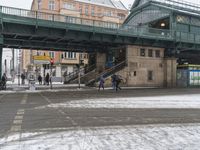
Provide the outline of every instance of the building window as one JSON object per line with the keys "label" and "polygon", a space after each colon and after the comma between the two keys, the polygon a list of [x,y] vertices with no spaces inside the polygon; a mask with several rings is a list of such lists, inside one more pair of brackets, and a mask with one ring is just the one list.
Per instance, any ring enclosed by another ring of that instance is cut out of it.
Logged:
{"label": "building window", "polygon": [[65,2],[64,5],[64,9],[74,10],[75,9],[73,4],[71,3],[69,3]]}
{"label": "building window", "polygon": [[112,11],[108,11],[110,10],[106,11],[105,11],[104,15],[106,16],[110,16],[108,17],[112,16]]}
{"label": "building window", "polygon": [[39,11],[42,7],[42,0],[38,0],[38,9]]}
{"label": "building window", "polygon": [[148,71],[148,81],[152,81],[153,79],[153,71]]}
{"label": "building window", "polygon": [[88,6],[85,6],[85,15],[88,16]]}
{"label": "building window", "polygon": [[80,4],[79,7],[79,11],[82,15],[82,4]]}
{"label": "building window", "polygon": [[76,57],[76,53],[74,52],[68,52],[68,57],[67,58],[71,59],[75,59]]}
{"label": "building window", "polygon": [[143,49],[140,49],[140,56],[143,56],[144,58],[145,54],[145,49],[141,48]]}
{"label": "building window", "polygon": [[50,10],[55,10],[55,2],[53,0],[49,0],[49,5],[48,3],[49,9]]}
{"label": "building window", "polygon": [[137,74],[135,70],[134,72],[134,76],[138,75]]}
{"label": "building window", "polygon": [[95,8],[96,7],[92,6],[91,11],[91,16],[94,16],[95,14]]}
{"label": "building window", "polygon": [[54,58],[55,56],[55,52],[49,52],[49,56],[50,58]]}
{"label": "building window", "polygon": [[153,57],[153,51],[154,50],[150,49],[148,51],[148,57]]}
{"label": "building window", "polygon": [[157,58],[160,57],[160,50],[156,50],[155,53],[155,55]]}

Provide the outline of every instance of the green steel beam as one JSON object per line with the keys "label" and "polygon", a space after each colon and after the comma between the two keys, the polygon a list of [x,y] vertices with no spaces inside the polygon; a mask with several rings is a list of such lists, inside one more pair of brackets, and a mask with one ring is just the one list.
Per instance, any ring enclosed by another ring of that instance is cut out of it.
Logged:
{"label": "green steel beam", "polygon": [[2,58],[3,48],[4,47],[0,46],[0,79],[1,81],[2,73]]}

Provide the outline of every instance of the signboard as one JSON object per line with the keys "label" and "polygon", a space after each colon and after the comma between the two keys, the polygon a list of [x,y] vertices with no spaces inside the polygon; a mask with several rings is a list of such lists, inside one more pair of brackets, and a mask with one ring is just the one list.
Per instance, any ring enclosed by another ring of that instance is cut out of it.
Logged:
{"label": "signboard", "polygon": [[189,85],[200,85],[200,70],[189,70]]}
{"label": "signboard", "polygon": [[50,64],[50,62],[51,58],[48,56],[33,56],[34,65],[35,64]]}

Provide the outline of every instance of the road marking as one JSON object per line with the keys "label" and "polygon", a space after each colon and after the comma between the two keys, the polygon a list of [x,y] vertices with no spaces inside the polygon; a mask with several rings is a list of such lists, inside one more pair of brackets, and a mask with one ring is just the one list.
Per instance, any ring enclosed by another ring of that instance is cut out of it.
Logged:
{"label": "road marking", "polygon": [[[77,126],[78,125],[70,116],[66,116],[66,119],[70,120],[73,126]],[[52,104],[52,102],[45,96],[40,93],[39,93],[42,98],[46,100],[49,104]],[[55,110],[56,110],[63,115],[67,115],[68,114],[58,108],[55,108]]]}
{"label": "road marking", "polygon": [[16,115],[14,120],[22,120],[23,118],[23,116],[21,116],[17,115],[17,117]]}
{"label": "road marking", "polygon": [[21,130],[21,125],[14,125],[12,126],[10,131],[13,132],[17,132]]}
{"label": "road marking", "polygon": [[28,94],[25,94],[22,99],[21,104],[24,105],[27,103]]}
{"label": "road marking", "polygon": [[20,125],[18,124],[22,124],[22,120],[15,120],[14,119],[13,124],[17,125],[16,124]]}
{"label": "road marking", "polygon": [[[22,127],[23,117],[24,119],[25,110],[23,109],[18,109],[18,110],[15,117],[14,116],[13,125],[11,127],[10,132],[20,132]],[[29,94],[24,94],[24,95],[20,104],[23,105],[27,103],[28,95]]]}

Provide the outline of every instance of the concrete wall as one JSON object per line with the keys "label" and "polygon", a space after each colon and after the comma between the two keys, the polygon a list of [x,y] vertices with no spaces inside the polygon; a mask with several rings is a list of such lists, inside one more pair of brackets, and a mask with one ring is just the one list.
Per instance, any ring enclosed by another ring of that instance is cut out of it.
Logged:
{"label": "concrete wall", "polygon": [[97,52],[96,61],[96,71],[99,73],[105,70],[106,58],[106,53],[103,53]]}
{"label": "concrete wall", "polygon": [[[162,48],[149,47],[133,46],[127,46],[127,56],[126,54],[127,65],[124,69],[117,73],[117,74],[121,75],[124,79],[125,84],[128,86],[132,86],[159,87],[165,87],[163,86],[170,87],[174,87],[176,84],[176,59],[172,58],[164,58],[164,49]],[[145,49],[145,54],[144,56],[140,56],[140,48]],[[149,71],[152,71],[152,80],[149,80],[148,77]],[[149,57],[148,52],[150,48],[153,52],[151,57]],[[156,51],[159,50],[160,52],[160,57],[156,57]]]}

